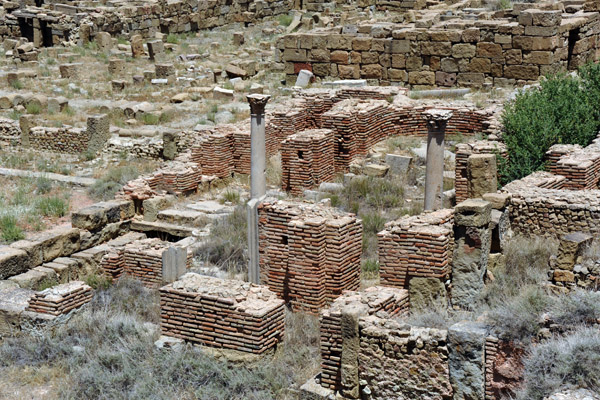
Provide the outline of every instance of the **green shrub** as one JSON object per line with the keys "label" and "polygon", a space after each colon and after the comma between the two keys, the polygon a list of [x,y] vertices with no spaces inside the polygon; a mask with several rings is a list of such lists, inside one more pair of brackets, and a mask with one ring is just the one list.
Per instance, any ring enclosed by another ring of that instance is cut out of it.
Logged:
{"label": "green shrub", "polygon": [[541,400],[564,387],[580,387],[589,389],[595,392],[600,391],[600,331],[596,328],[583,328],[566,336],[554,338],[544,343],[532,347],[530,355],[524,361],[524,385],[518,396],[519,400]]}
{"label": "green shrub", "polygon": [[151,113],[144,113],[142,118],[142,122],[146,125],[157,125],[160,121],[160,115],[155,114]]}
{"label": "green shrub", "polygon": [[15,216],[11,215],[5,215],[0,217],[0,232],[2,240],[7,243],[11,243],[25,238],[25,236],[22,230],[17,224],[17,220]]}
{"label": "green shrub", "polygon": [[68,210],[68,203],[62,198],[53,196],[51,197],[43,197],[37,200],[35,206],[39,213],[44,216],[62,217],[67,214]]}
{"label": "green shrub", "polygon": [[177,44],[179,43],[179,39],[177,35],[173,34],[168,34],[167,37],[166,42],[170,44]]}
{"label": "green shrub", "polygon": [[380,266],[378,260],[374,259],[366,259],[362,261],[361,268],[363,276],[363,278],[368,279],[376,279],[379,274]]}
{"label": "green shrub", "polygon": [[36,102],[31,102],[26,105],[26,109],[28,114],[40,114],[42,110],[42,108],[40,104]]}
{"label": "green shrub", "polygon": [[581,78],[565,75],[558,75],[542,80],[538,89],[520,91],[514,100],[507,103],[501,118],[505,129],[504,139],[510,156],[507,161],[499,156],[498,161],[502,184],[521,178],[544,168],[544,154],[553,144],[579,144],[586,147],[596,136],[600,123],[597,102],[600,98],[600,69],[595,65],[582,68]]}
{"label": "green shrub", "polygon": [[279,24],[282,26],[289,26],[293,20],[293,16],[288,14],[283,14],[278,17]]}

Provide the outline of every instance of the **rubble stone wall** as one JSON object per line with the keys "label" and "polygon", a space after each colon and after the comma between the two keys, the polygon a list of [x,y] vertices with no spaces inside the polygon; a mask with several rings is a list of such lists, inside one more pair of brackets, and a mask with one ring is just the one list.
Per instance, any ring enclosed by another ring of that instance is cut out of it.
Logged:
{"label": "rubble stone wall", "polygon": [[371,394],[369,398],[375,400],[397,398],[423,398],[440,400],[452,398],[453,391],[450,384],[449,375],[447,337],[447,331],[428,328],[417,328],[389,319],[382,319],[371,316],[360,319],[359,379],[364,380]]}
{"label": "rubble stone wall", "polygon": [[77,154],[87,151],[90,139],[86,129],[67,127],[56,128],[52,127],[32,127],[29,133],[29,142],[31,147],[38,150],[44,150],[65,153]]}
{"label": "rubble stone wall", "polygon": [[340,27],[286,35],[277,44],[278,58],[285,63],[285,71],[291,80],[300,67],[310,68],[317,77],[331,77],[343,79],[371,79],[382,84],[408,84],[414,86],[482,86],[485,82],[496,85],[520,84],[537,80],[541,76],[561,70],[573,70],[589,61],[597,59],[598,39],[600,23],[597,13],[567,14],[557,10],[524,9],[532,5],[525,5],[493,14],[490,19],[470,19],[431,17],[431,21],[418,21],[414,24],[406,25],[387,23],[364,24],[353,30],[346,30]]}

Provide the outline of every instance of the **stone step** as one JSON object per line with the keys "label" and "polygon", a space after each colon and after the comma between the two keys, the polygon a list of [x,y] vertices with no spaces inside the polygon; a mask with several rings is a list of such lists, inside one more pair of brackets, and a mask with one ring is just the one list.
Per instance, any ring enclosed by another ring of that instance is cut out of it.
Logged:
{"label": "stone step", "polygon": [[26,272],[9,278],[9,280],[17,283],[19,287],[27,289],[38,290],[41,284],[45,282],[58,281],[58,276],[56,272],[52,269],[41,266],[38,266]]}
{"label": "stone step", "polygon": [[142,232],[159,232],[168,234],[177,237],[183,238],[194,235],[193,234],[194,229],[190,227],[179,225],[161,222],[152,222],[146,221],[132,220],[130,229],[133,231]]}
{"label": "stone step", "polygon": [[168,209],[159,212],[157,216],[158,221],[173,224],[179,225],[183,225],[195,227],[202,227],[206,225],[210,220],[206,213],[192,210],[186,210]]}

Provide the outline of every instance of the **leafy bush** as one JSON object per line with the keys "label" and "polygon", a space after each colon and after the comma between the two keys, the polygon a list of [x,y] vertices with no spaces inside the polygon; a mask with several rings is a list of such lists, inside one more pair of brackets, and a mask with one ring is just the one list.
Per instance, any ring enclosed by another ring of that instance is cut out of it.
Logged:
{"label": "leafy bush", "polygon": [[39,103],[35,102],[31,102],[26,105],[26,109],[28,114],[40,114],[42,110],[41,106]]}
{"label": "leafy bush", "polygon": [[587,66],[582,68],[580,78],[567,75],[556,75],[541,81],[539,89],[525,90],[517,94],[516,98],[506,104],[502,117],[505,132],[504,139],[510,156],[508,161],[498,156],[502,184],[518,179],[544,168],[544,154],[553,144],[579,144],[586,147],[595,137],[600,126],[600,115],[597,109],[597,102],[600,98],[600,68],[596,66]]}
{"label": "leafy bush", "polygon": [[521,400],[541,400],[564,387],[584,387],[596,392],[600,391],[600,331],[596,328],[583,328],[565,337],[557,337],[546,342],[533,347],[530,354],[524,361],[524,386],[518,397]]}
{"label": "leafy bush", "polygon": [[15,216],[11,215],[4,215],[0,217],[0,234],[3,241],[9,243],[20,240],[26,238],[21,228],[17,224],[17,220]]}

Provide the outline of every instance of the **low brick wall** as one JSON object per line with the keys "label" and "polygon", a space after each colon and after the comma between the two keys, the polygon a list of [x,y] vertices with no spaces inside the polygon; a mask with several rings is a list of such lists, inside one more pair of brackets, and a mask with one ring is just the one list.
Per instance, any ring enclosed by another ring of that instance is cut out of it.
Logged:
{"label": "low brick wall", "polygon": [[207,346],[260,354],[274,347],[282,340],[284,332],[285,309],[284,302],[265,287],[234,280],[225,280],[191,273],[187,273],[174,283],[160,288],[161,326],[162,334],[179,338]]}
{"label": "low brick wall", "polygon": [[27,310],[40,313],[49,314],[55,316],[66,314],[82,306],[91,301],[94,293],[93,289],[81,281],[72,281],[72,282],[61,284],[35,293],[30,300]]}
{"label": "low brick wall", "polygon": [[334,177],[335,172],[334,165],[334,135],[333,131],[325,129],[318,130],[306,130],[290,136],[283,141],[281,151],[282,173],[282,189],[289,192],[294,195],[301,195],[304,189],[309,189],[323,182],[331,181]]}

